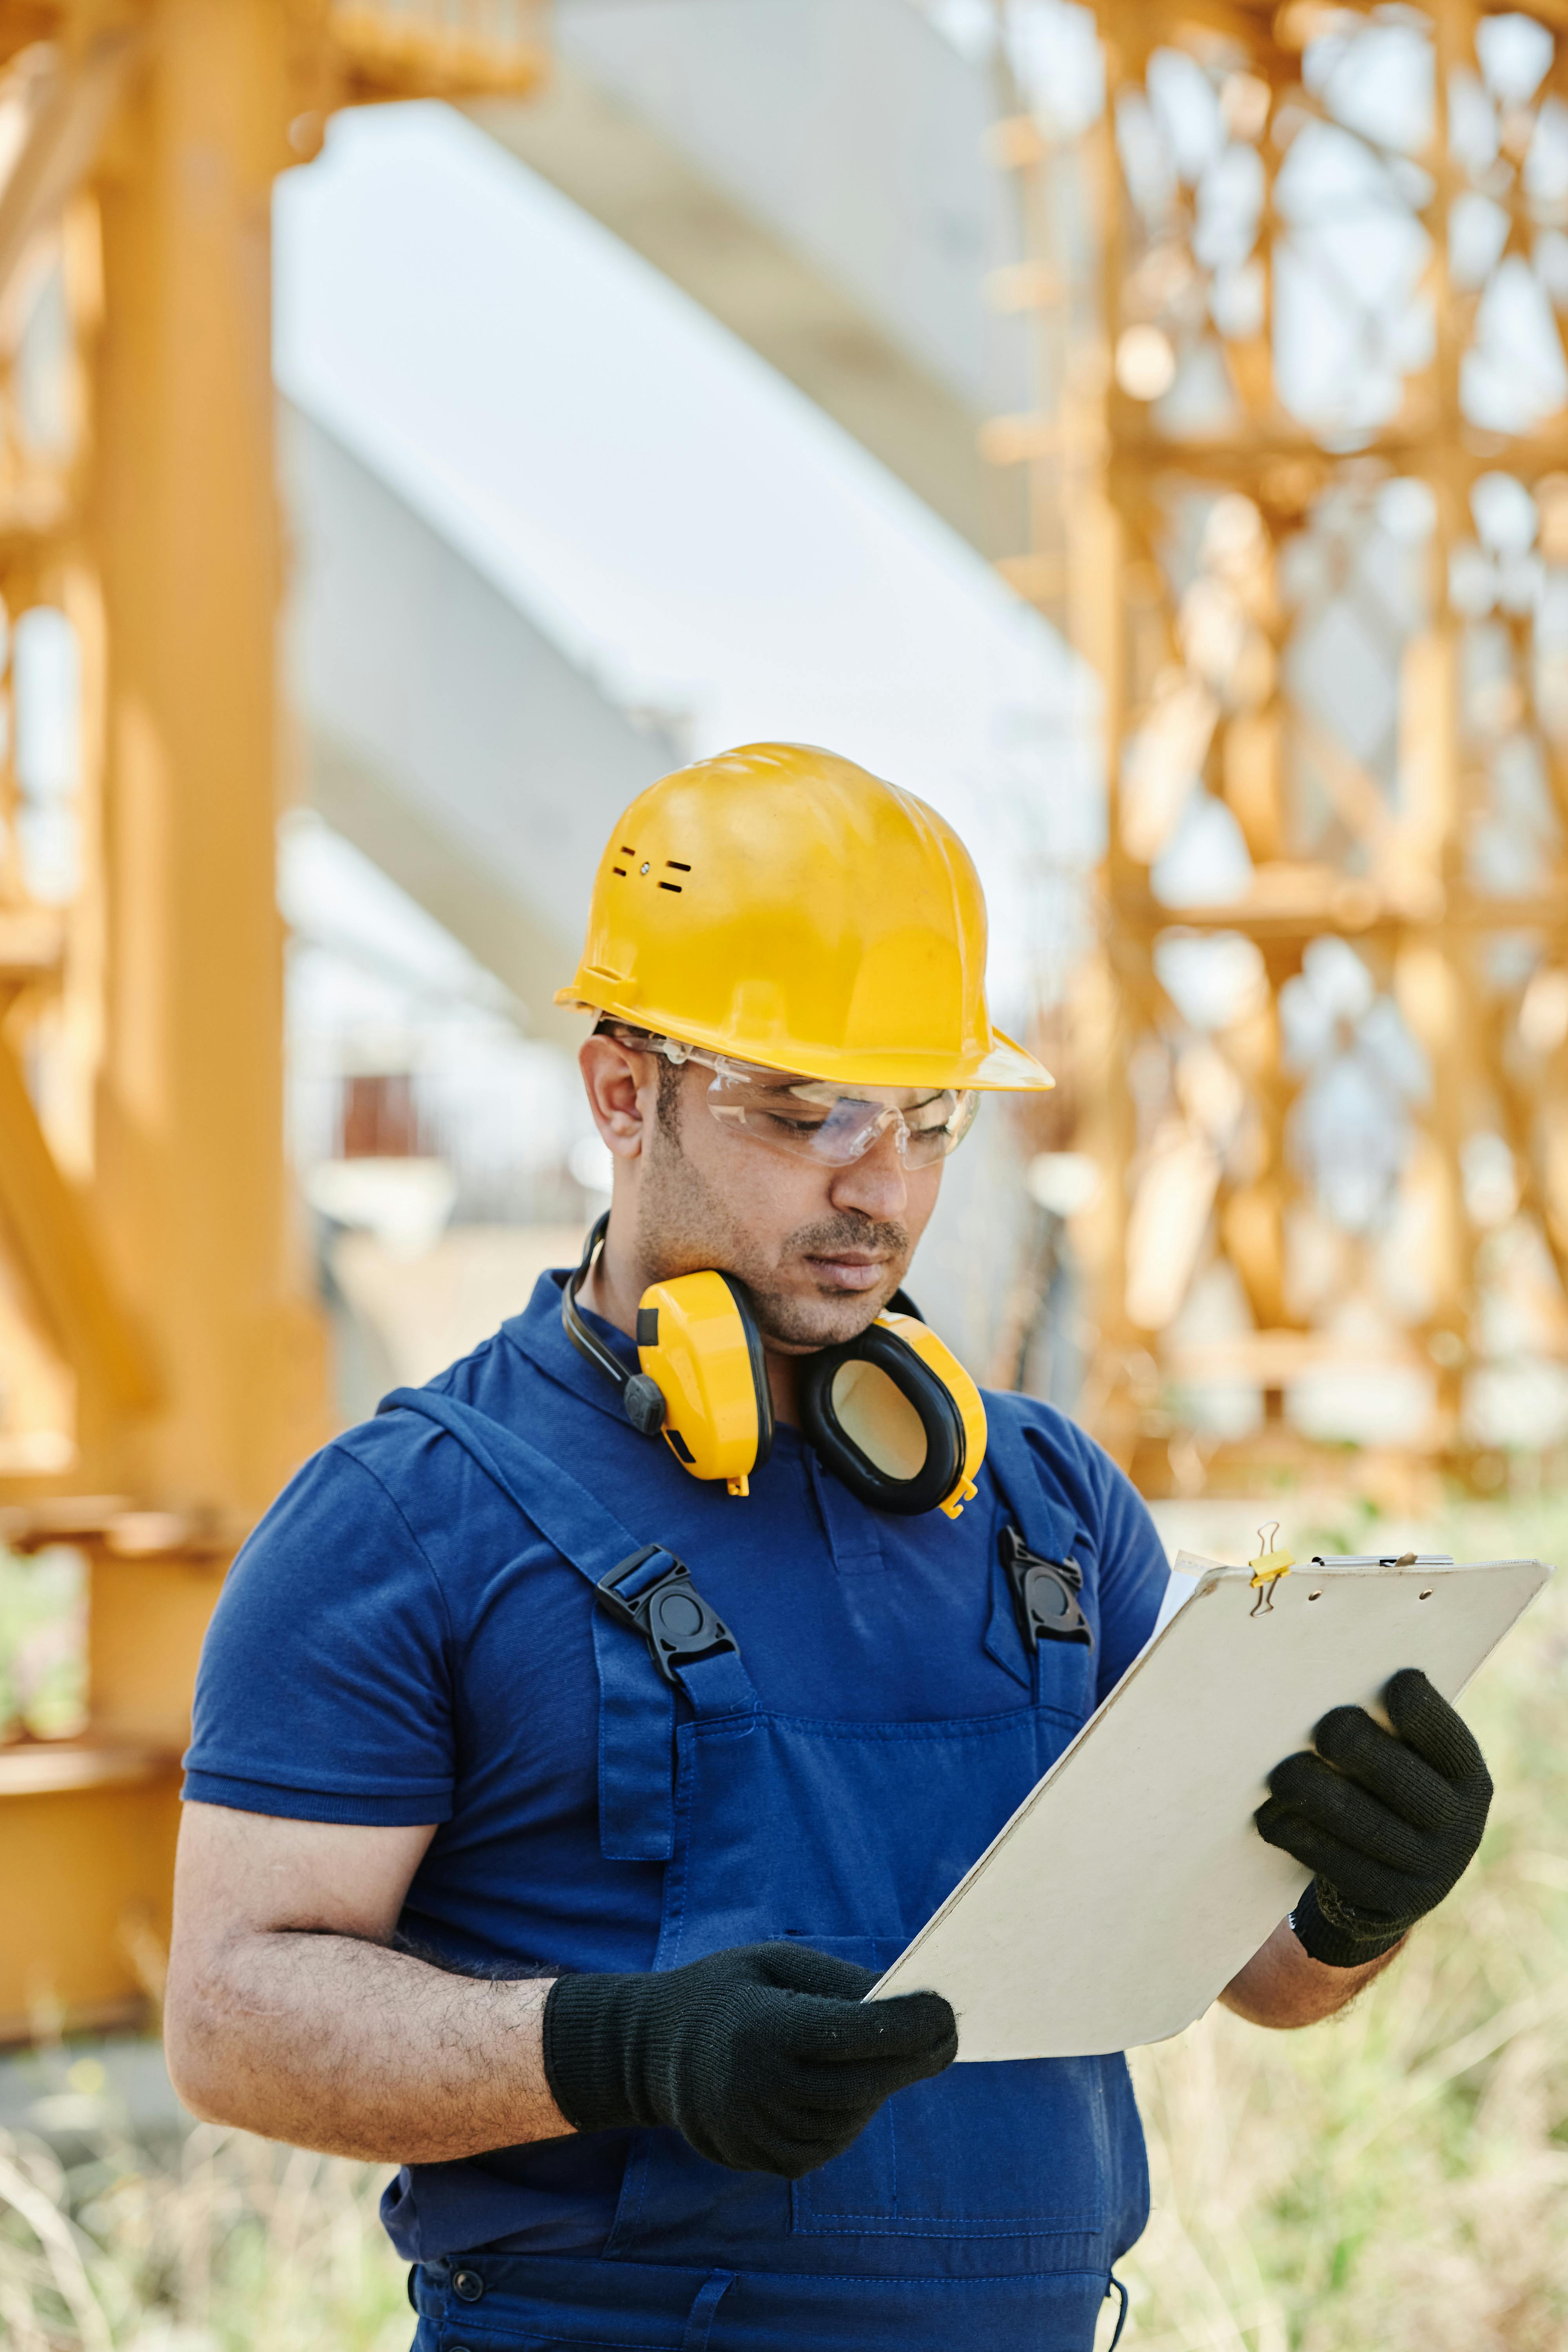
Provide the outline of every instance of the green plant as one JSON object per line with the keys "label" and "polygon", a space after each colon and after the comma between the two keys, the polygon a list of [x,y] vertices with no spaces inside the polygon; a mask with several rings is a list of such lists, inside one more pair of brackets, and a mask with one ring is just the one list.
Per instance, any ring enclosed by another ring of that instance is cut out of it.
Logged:
{"label": "green plant", "polygon": [[86,1692],[85,1619],[87,1574],[79,1551],[58,1544],[22,1558],[0,1547],[0,1742],[24,1730],[42,1738],[65,1736],[78,1729],[84,1718]]}

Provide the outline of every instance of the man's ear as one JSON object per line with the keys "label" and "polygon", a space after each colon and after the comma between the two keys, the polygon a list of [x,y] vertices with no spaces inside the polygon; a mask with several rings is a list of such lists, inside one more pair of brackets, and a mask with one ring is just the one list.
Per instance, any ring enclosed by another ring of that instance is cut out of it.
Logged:
{"label": "man's ear", "polygon": [[579,1064],[590,1108],[599,1133],[608,1150],[620,1160],[634,1160],[641,1155],[647,1135],[657,1115],[658,1078],[655,1055],[630,1049],[609,1035],[593,1035],[580,1048]]}

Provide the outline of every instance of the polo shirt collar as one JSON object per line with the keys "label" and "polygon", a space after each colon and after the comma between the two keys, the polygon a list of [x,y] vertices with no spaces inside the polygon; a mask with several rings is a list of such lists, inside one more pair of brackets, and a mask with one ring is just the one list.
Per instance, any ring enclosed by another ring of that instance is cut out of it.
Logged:
{"label": "polo shirt collar", "polygon": [[[557,1268],[540,1275],[526,1309],[501,1324],[501,1336],[557,1385],[618,1422],[625,1418],[621,1397],[604,1373],[581,1355],[569,1338],[562,1319],[562,1294],[572,1269]],[[632,1373],[638,1370],[638,1358],[631,1339],[584,1305],[583,1318]]]}

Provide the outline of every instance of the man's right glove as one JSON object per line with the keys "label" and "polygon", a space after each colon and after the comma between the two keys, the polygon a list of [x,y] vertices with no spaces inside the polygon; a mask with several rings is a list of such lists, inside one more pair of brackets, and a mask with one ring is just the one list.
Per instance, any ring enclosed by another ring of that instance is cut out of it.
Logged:
{"label": "man's right glove", "polygon": [[557,2106],[579,2132],[637,2126],[674,2127],[706,2158],[728,2167],[798,2178],[847,2150],[891,2092],[942,2071],[957,2054],[956,2023],[950,2004],[937,1993],[915,1993],[872,2004],[862,1999],[876,1979],[874,1971],[790,1941],[734,1948],[664,1973],[564,1976],[552,1985],[543,2017],[544,2071]]}

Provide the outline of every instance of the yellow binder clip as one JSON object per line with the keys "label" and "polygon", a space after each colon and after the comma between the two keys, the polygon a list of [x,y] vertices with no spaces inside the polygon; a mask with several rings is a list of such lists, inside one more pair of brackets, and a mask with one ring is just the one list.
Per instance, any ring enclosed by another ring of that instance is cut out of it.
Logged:
{"label": "yellow binder clip", "polygon": [[1273,1612],[1273,1587],[1294,1565],[1293,1556],[1278,1545],[1279,1524],[1277,1520],[1266,1530],[1260,1528],[1258,1532],[1259,1554],[1247,1563],[1252,1571],[1250,1582],[1258,1596],[1249,1615]]}

